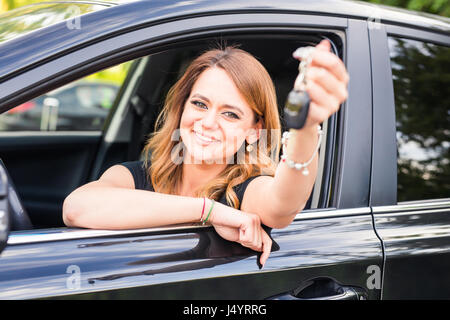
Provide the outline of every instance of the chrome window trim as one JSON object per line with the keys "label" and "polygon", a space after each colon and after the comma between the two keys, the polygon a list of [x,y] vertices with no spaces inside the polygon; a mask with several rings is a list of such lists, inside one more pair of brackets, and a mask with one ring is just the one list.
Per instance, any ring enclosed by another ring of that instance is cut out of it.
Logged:
{"label": "chrome window trim", "polygon": [[8,239],[7,245],[17,245],[44,242],[72,240],[76,240],[89,238],[112,237],[128,235],[132,236],[145,233],[156,233],[166,231],[173,231],[186,229],[186,230],[194,228],[203,228],[208,226],[190,224],[188,225],[183,225],[163,227],[159,227],[140,229],[114,230],[83,229],[73,228],[42,229],[40,234],[39,230],[23,231],[15,233],[11,233]]}
{"label": "chrome window trim", "polygon": [[[209,225],[191,224],[183,224],[174,226],[158,227],[142,229],[122,230],[95,230],[91,229],[63,228],[35,230],[12,232],[8,238],[7,246],[57,241],[76,240],[91,238],[127,236],[133,236],[141,234],[156,234],[160,232],[175,231],[186,231],[210,227]],[[371,212],[370,207],[364,208],[336,209],[309,210],[305,212],[298,213],[293,221],[315,219],[332,218],[344,216],[352,216],[370,214]]]}
{"label": "chrome window trim", "polygon": [[306,210],[308,211],[298,213],[293,221],[303,220],[318,219],[329,218],[333,218],[343,216],[351,216],[371,214],[371,209],[368,207],[362,207],[360,208],[339,209],[331,208],[327,209],[311,210]]}
{"label": "chrome window trim", "polygon": [[[446,209],[450,208],[450,198],[446,199],[431,200],[421,201],[401,202],[396,205],[382,206],[377,206],[372,208],[373,214],[388,213],[396,213],[416,211],[432,212],[438,209]],[[440,212],[441,210],[437,210]]]}

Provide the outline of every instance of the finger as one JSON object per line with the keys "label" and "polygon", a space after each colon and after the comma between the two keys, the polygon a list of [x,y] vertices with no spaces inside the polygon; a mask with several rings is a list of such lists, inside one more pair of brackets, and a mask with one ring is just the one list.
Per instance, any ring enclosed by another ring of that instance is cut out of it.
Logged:
{"label": "finger", "polygon": [[306,77],[307,81],[313,81],[317,84],[323,87],[324,90],[328,93],[335,96],[339,101],[341,103],[346,100],[347,96],[347,91],[346,84],[335,77],[334,74],[330,73],[327,69],[315,67],[311,67],[307,69]]}
{"label": "finger", "polygon": [[254,219],[253,222],[254,223],[253,225],[255,232],[254,244],[256,249],[254,250],[258,251],[261,251],[262,249],[262,230],[261,226],[260,221],[259,219]]}
{"label": "finger", "polygon": [[263,243],[262,246],[262,253],[260,258],[260,262],[263,268],[271,252],[272,242],[272,241],[268,235],[263,231],[265,236],[264,237]]}
{"label": "finger", "polygon": [[245,247],[249,248],[255,251],[260,251],[261,247],[261,246],[257,241],[255,235],[255,229],[253,225],[249,226],[247,226],[240,229],[239,243]]}
{"label": "finger", "polygon": [[243,243],[242,243],[244,246],[249,248],[255,251],[261,252],[262,250],[262,243],[261,239],[257,236],[255,235],[260,232],[254,232],[254,237],[249,239],[248,241],[243,241]]}
{"label": "finger", "polygon": [[246,243],[247,247],[251,248],[253,250],[257,251],[261,251],[262,244],[260,228],[260,220],[258,216],[256,215],[247,213],[247,217],[249,222],[248,229],[248,230],[252,233],[248,234],[248,242]]}
{"label": "finger", "polygon": [[310,107],[308,112],[308,116],[306,121],[305,126],[310,126],[314,124],[319,124],[323,123],[326,119],[328,119],[330,115],[329,111],[325,108],[316,104],[315,102],[310,102]]}
{"label": "finger", "polygon": [[330,115],[338,110],[340,105],[340,101],[333,95],[329,93],[320,86],[313,81],[308,81],[306,86],[306,90],[310,97],[311,101],[315,103],[322,108],[327,111],[326,117],[322,121],[326,120]]}
{"label": "finger", "polygon": [[[258,242],[257,238],[256,238],[248,232],[249,229],[244,230],[246,231],[242,230],[238,242],[245,247],[255,251],[262,251],[262,241]],[[253,234],[255,233],[259,233],[257,232],[253,232]]]}
{"label": "finger", "polygon": [[322,50],[325,51],[330,51],[331,47],[331,45],[329,41],[325,39],[323,40],[317,45],[316,44],[316,49]]}
{"label": "finger", "polygon": [[328,70],[333,74],[341,81],[347,84],[349,80],[348,74],[344,64],[341,59],[334,54],[330,52],[323,50],[315,50],[312,55],[311,66],[315,66],[324,68]]}
{"label": "finger", "polygon": [[250,237],[249,239],[250,232],[249,232],[247,227],[245,226],[244,226],[240,228],[239,237],[239,238],[238,242],[244,246],[247,247],[249,247],[251,244]]}

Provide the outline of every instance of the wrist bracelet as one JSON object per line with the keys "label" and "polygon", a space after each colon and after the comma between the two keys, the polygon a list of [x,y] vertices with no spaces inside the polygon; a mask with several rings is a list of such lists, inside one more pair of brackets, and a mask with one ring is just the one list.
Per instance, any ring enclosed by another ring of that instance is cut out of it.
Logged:
{"label": "wrist bracelet", "polygon": [[285,131],[283,134],[282,139],[282,153],[281,158],[282,162],[286,162],[289,167],[292,168],[296,168],[294,169],[299,170],[303,169],[302,174],[306,176],[309,175],[309,171],[306,167],[311,163],[320,147],[323,133],[320,126],[318,126],[318,134],[319,136],[318,143],[313,154],[309,160],[303,163],[298,163],[288,158],[286,154],[287,144],[287,142],[289,138],[292,134],[292,132]]}
{"label": "wrist bracelet", "polygon": [[214,206],[215,201],[213,199],[209,199],[212,201],[212,204],[208,213],[207,218],[206,216],[205,220],[203,220],[202,224],[204,225],[207,221],[209,218],[211,213]]}
{"label": "wrist bracelet", "polygon": [[203,220],[204,211],[205,207],[205,200],[206,202],[205,197],[203,197],[203,207],[201,215],[200,222],[204,221]]}

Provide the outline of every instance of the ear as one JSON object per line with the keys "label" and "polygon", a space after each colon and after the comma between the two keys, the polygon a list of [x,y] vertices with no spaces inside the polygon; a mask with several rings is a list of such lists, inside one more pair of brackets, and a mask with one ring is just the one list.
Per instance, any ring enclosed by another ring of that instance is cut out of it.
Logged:
{"label": "ear", "polygon": [[251,128],[248,130],[248,134],[246,138],[246,140],[248,144],[252,144],[256,142],[260,138],[262,127],[263,127],[262,120],[263,119],[259,118],[258,122]]}

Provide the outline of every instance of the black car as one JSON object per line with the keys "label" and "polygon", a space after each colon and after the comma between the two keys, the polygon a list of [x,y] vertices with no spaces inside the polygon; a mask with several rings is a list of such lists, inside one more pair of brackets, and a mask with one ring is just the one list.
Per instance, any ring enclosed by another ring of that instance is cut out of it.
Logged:
{"label": "black car", "polygon": [[[450,19],[351,1],[235,1],[169,1],[93,2],[42,3],[0,15],[0,112],[4,113],[17,106],[93,73],[131,61],[130,67],[102,129],[98,131],[18,131],[0,132],[0,243],[0,299],[62,298],[103,299],[405,299],[450,298],[450,232],[449,123]],[[76,187],[98,178],[111,165],[139,158],[142,146],[151,131],[168,90],[191,60],[205,49],[224,44],[238,44],[262,62],[274,80],[281,109],[298,71],[298,62],[291,57],[296,48],[319,43],[323,39],[329,39],[334,52],[345,62],[350,76],[348,100],[323,126],[325,133],[321,148],[319,173],[308,205],[287,228],[272,230],[273,250],[263,269],[259,269],[256,253],[237,244],[223,240],[210,226],[182,225],[148,229],[114,231],[65,228],[62,222],[62,202]]]}

